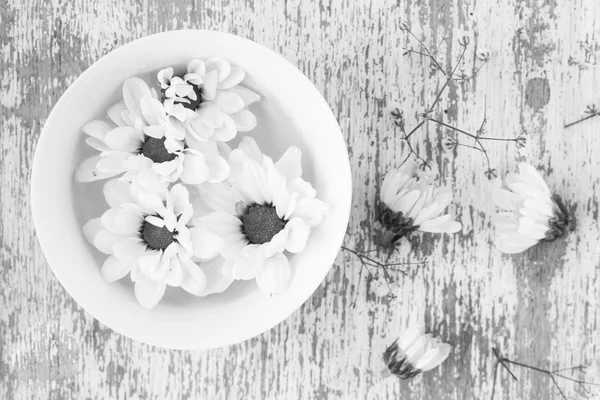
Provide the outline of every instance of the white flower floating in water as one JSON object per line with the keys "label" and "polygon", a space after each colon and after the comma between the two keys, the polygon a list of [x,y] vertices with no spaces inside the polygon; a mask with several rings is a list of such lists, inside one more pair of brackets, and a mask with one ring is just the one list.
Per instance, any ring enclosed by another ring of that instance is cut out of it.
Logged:
{"label": "white flower floating in water", "polygon": [[518,167],[518,173],[509,173],[506,177],[506,184],[509,190],[497,188],[493,191],[492,198],[497,205],[506,211],[499,213],[493,217],[493,222],[496,228],[497,236],[495,243],[498,249],[505,253],[519,253],[538,243],[540,240],[551,241],[566,235],[573,222],[560,196],[553,194],[539,172],[532,165],[525,163],[520,163]]}
{"label": "white flower floating in water", "polygon": [[282,294],[287,290],[291,277],[291,270],[286,252],[297,253],[303,250],[312,229],[321,223],[328,210],[326,205],[316,198],[316,192],[310,184],[302,179],[301,154],[299,149],[292,147],[275,163],[261,152],[253,139],[245,136],[238,149],[232,151],[229,158],[231,167],[230,186],[224,183],[199,188],[202,200],[215,211],[194,221],[196,225],[222,237],[225,243],[220,254],[227,260],[222,271],[225,277],[238,280],[256,279],[257,284],[266,295]]}
{"label": "white flower floating in water", "polygon": [[[180,184],[175,185],[167,192],[160,194],[151,194],[134,191],[129,183],[114,179],[106,183],[104,189],[105,196],[110,208],[99,218],[90,220],[83,228],[84,233],[89,242],[102,252],[109,255],[102,267],[102,274],[106,281],[111,282],[118,280],[129,274],[135,285],[135,296],[144,308],[151,309],[158,303],[165,293],[166,286],[180,287],[193,295],[202,296],[225,290],[233,280],[224,277],[219,273],[224,261],[218,254],[223,244],[223,239],[201,228],[189,226],[194,210],[189,200],[188,190]],[[192,260],[194,258],[208,262],[198,264]]]}
{"label": "white flower floating in water", "polygon": [[386,175],[382,185],[380,194],[379,221],[384,229],[381,236],[379,244],[384,247],[392,247],[403,237],[415,231],[431,232],[438,233],[442,232],[453,233],[460,231],[462,227],[460,223],[454,220],[451,214],[439,215],[445,210],[452,200],[452,193],[450,189],[442,188],[435,188],[419,180],[415,175],[417,167],[415,163],[407,161],[402,166]]}
{"label": "white flower floating in water", "polygon": [[423,326],[416,326],[404,330],[393,344],[386,349],[383,356],[387,368],[385,371],[386,376],[393,375],[401,379],[407,379],[412,378],[422,372],[425,372],[435,368],[445,361],[451,350],[451,345],[441,342],[440,338],[435,338],[430,334],[425,334]]}
{"label": "white flower floating in water", "polygon": [[212,58],[205,61],[197,59],[192,60],[187,67],[187,73],[181,76],[174,75],[173,67],[160,70],[157,76],[164,98],[165,107],[169,113],[185,123],[189,134],[196,140],[205,141],[211,138],[220,141],[228,141],[235,137],[238,131],[243,132],[253,129],[257,125],[256,117],[247,107],[261,98],[258,94],[240,85],[246,75],[242,69],[230,65],[228,61],[218,58]]}
{"label": "white flower floating in water", "polygon": [[[82,130],[89,136],[85,142],[100,152],[82,162],[75,174],[76,181],[87,182],[116,177],[105,184],[104,192],[109,208],[100,218],[92,219],[83,228],[87,241],[108,256],[102,267],[102,274],[109,283],[129,275],[135,284],[135,295],[140,304],[147,309],[153,308],[164,295],[167,286],[180,287],[197,297],[222,292],[235,280],[255,279],[263,292],[271,296],[287,291],[292,275],[287,253],[299,253],[304,249],[312,228],[319,225],[327,212],[327,206],[316,198],[316,190],[302,178],[301,155],[299,148],[291,147],[277,163],[261,153],[253,139],[245,137],[234,151],[225,143],[234,138],[238,131],[246,131],[256,127],[256,117],[247,108],[261,97],[241,85],[246,73],[221,59],[214,58],[207,60],[191,60],[184,75],[176,75],[173,68],[166,68],[157,74],[161,95],[136,76],[125,81],[123,88],[123,101],[108,109],[109,122],[98,120],[86,124]],[[188,189],[193,186],[199,197],[191,204]]]}
{"label": "white flower floating in water", "polygon": [[[116,127],[104,121],[96,120],[85,125],[82,130],[90,136],[86,141],[89,145],[102,152],[83,161],[76,171],[76,181],[89,182],[123,174],[121,179],[131,181],[137,190],[149,192],[159,192],[165,190],[169,184],[181,179],[184,183],[193,184],[222,181],[228,176],[229,167],[225,159],[220,156],[213,141],[205,141],[201,143],[187,143],[185,126],[178,120],[167,114],[156,93],[140,78],[129,78],[123,86],[124,103],[119,103],[109,109],[108,115]],[[212,147],[216,150],[207,150]]]}

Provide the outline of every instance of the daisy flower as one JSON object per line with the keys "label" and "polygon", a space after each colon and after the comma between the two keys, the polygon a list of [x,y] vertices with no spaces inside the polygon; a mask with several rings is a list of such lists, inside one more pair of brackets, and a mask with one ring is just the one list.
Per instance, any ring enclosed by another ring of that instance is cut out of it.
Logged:
{"label": "daisy flower", "polygon": [[259,95],[252,91],[239,85],[245,77],[245,73],[242,69],[232,66],[225,60],[218,58],[212,58],[205,61],[197,59],[192,60],[187,67],[187,73],[182,76],[174,75],[173,69],[169,68],[159,71],[157,78],[162,90],[165,107],[169,113],[180,120],[186,122],[187,132],[196,140],[205,141],[211,138],[221,141],[227,141],[233,138],[238,131],[248,131],[256,127],[256,116],[246,108],[260,99]]}
{"label": "daisy flower", "polygon": [[462,227],[459,222],[455,221],[451,214],[439,215],[445,210],[452,200],[452,193],[450,189],[444,188],[436,188],[421,181],[415,176],[416,164],[409,161],[387,175],[383,181],[380,194],[379,221],[384,228],[380,244],[384,247],[393,247],[399,239],[415,231],[438,233],[442,232],[453,233],[460,231]]}
{"label": "daisy flower", "polygon": [[138,191],[159,192],[166,189],[169,184],[180,179],[187,184],[198,184],[204,182],[218,182],[223,180],[229,175],[229,167],[225,159],[215,153],[203,154],[197,148],[188,148],[183,141],[185,137],[185,127],[180,121],[166,113],[165,109],[158,99],[156,92],[151,90],[145,82],[138,78],[130,78],[124,83],[123,90],[124,102],[116,104],[108,110],[108,115],[114,125],[102,120],[96,120],[84,125],[83,130],[88,136],[86,143],[101,152],[84,160],[77,170],[75,177],[78,182],[88,182],[123,174],[122,179],[131,181]]}
{"label": "daisy flower", "polygon": [[229,157],[231,167],[230,184],[224,183],[198,187],[203,202],[215,211],[196,220],[195,224],[221,237],[225,244],[219,251],[226,260],[222,270],[226,278],[244,280],[255,279],[260,289],[268,296],[285,293],[291,278],[291,271],[287,253],[299,253],[304,249],[312,229],[320,224],[327,212],[327,206],[316,198],[316,191],[310,184],[302,179],[301,151],[293,146],[275,163],[261,152],[253,139],[245,137],[237,149],[233,150]]}
{"label": "daisy flower", "polygon": [[492,199],[496,205],[505,210],[494,216],[492,220],[496,228],[497,236],[495,242],[496,247],[506,254],[519,253],[538,243],[540,240],[551,241],[566,235],[572,225],[573,221],[560,196],[552,193],[540,173],[532,165],[525,163],[520,163],[518,167],[518,173],[509,173],[506,177],[507,190],[500,187],[495,188],[492,194]]}
{"label": "daisy flower", "polygon": [[[160,194],[138,192],[127,182],[114,179],[104,185],[104,195],[110,207],[100,218],[93,219],[83,226],[83,231],[88,241],[100,251],[109,255],[102,267],[102,274],[106,281],[111,282],[118,280],[129,274],[135,285],[135,295],[141,306],[147,309],[153,308],[163,296],[167,286],[180,287],[197,297],[225,290],[232,281],[221,276],[220,271],[225,260],[217,256],[224,243],[221,238],[199,227],[191,227],[189,223],[193,216],[193,208],[189,200],[188,190],[178,183],[168,191]],[[209,261],[197,265],[192,259]],[[207,275],[212,279],[209,283]]]}
{"label": "daisy flower", "polygon": [[385,371],[386,376],[393,375],[401,379],[410,379],[422,372],[425,372],[435,368],[445,361],[451,350],[451,345],[441,342],[440,338],[435,338],[430,334],[425,334],[423,326],[409,327],[401,333],[399,337],[392,345],[388,347],[384,353],[383,358],[387,368]]}

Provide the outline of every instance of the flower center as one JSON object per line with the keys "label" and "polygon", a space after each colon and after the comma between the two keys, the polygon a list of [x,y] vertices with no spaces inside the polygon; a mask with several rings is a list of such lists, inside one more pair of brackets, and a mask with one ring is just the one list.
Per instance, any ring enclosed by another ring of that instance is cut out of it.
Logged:
{"label": "flower center", "polygon": [[277,215],[275,207],[268,205],[257,205],[249,206],[245,214],[241,215],[240,217],[243,224],[243,230],[251,244],[263,244],[271,241],[273,237],[285,227],[286,222]]}
{"label": "flower center", "polygon": [[169,152],[166,148],[164,144],[166,138],[157,139],[152,137],[148,137],[145,141],[142,148],[141,153],[142,154],[153,161],[155,163],[161,163],[171,161],[176,158],[176,154]]}
{"label": "flower center", "polygon": [[574,229],[575,222],[574,218],[570,215],[569,211],[559,195],[553,194],[552,199],[554,206],[554,216],[548,220],[548,224],[550,229],[546,232],[544,240],[548,241],[552,241],[560,237],[564,237],[569,231]]}
{"label": "flower center", "polygon": [[[190,98],[189,96],[183,97],[185,99],[190,102],[180,102],[184,107],[189,109],[195,111],[203,101],[201,94],[201,87],[197,85],[188,82],[188,85],[192,86],[193,90],[195,94],[195,99]],[[166,89],[161,89],[162,100],[164,101],[165,97],[165,93]],[[184,79],[183,76],[178,76],[179,78]]]}
{"label": "flower center", "polygon": [[142,237],[143,239],[149,247],[155,250],[164,250],[175,240],[174,237],[175,233],[170,231],[165,227],[158,227],[150,223],[145,221],[143,225],[142,232]]}
{"label": "flower center", "polygon": [[405,217],[401,212],[396,213],[386,206],[382,204],[378,220],[382,224],[386,231],[381,236],[379,244],[383,247],[390,248],[394,246],[399,239],[413,232],[420,227],[413,224],[413,219]]}

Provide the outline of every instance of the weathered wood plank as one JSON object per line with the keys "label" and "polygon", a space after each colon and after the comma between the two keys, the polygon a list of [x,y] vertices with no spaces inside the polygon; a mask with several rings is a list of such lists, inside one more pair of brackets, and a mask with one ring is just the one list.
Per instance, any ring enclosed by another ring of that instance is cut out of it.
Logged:
{"label": "weathered wood plank", "polygon": [[[586,104],[599,101],[600,67],[599,28],[600,3],[582,0],[567,2],[532,0],[505,2],[472,0],[375,2],[341,1],[174,1],[4,1],[0,1],[0,244],[0,398],[141,398],[171,399],[190,398],[340,398],[489,399],[491,392],[494,345],[515,359],[550,368],[595,363],[600,355],[599,320],[598,223],[599,145],[600,117],[565,130],[563,124],[580,116]],[[539,247],[519,256],[503,256],[492,247],[490,183],[483,174],[483,155],[464,149],[447,153],[439,143],[445,131],[431,125],[414,137],[417,149],[433,161],[432,174],[455,189],[456,212],[465,227],[462,234],[451,237],[419,235],[402,245],[400,260],[430,259],[429,266],[413,270],[397,284],[397,300],[388,301],[382,280],[359,280],[359,265],[350,255],[342,254],[321,287],[301,309],[276,328],[248,342],[225,349],[193,352],[165,351],[130,341],[97,323],[73,302],[51,273],[36,242],[29,212],[28,181],[35,144],[46,116],[65,88],[100,56],[133,39],[155,32],[185,28],[217,29],[246,36],[283,54],[314,82],[335,111],[349,146],[356,188],[347,246],[366,249],[372,248],[374,199],[382,175],[402,159],[402,142],[393,132],[389,111],[396,104],[405,111],[408,126],[415,126],[417,115],[433,98],[442,81],[421,57],[402,57],[405,47],[415,45],[399,28],[405,21],[419,38],[440,49],[440,58],[446,67],[458,58],[458,39],[466,35],[474,45],[463,63],[466,74],[473,72],[477,52],[486,47],[493,57],[471,86],[453,85],[440,101],[439,113],[446,120],[473,132],[487,112],[489,133],[502,138],[526,133],[530,143],[523,151],[502,143],[489,145],[491,162],[502,175],[523,158],[547,171],[549,185],[573,205],[578,230],[564,241]],[[443,367],[408,383],[380,379],[380,354],[401,327],[414,320],[421,320],[456,347]],[[519,382],[513,382],[504,370],[499,376],[496,399],[557,399],[561,397],[546,376],[515,369]],[[560,382],[568,398],[593,397],[571,383]],[[350,306],[358,291],[357,306]]]}

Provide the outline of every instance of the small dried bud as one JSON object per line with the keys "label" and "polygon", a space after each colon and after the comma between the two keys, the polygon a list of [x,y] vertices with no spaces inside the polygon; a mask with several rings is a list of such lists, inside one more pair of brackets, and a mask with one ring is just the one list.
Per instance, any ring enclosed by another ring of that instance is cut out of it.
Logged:
{"label": "small dried bud", "polygon": [[480,61],[485,62],[489,61],[490,57],[490,52],[489,50],[484,48],[479,51],[478,50],[477,57]]}
{"label": "small dried bud", "polygon": [[497,177],[497,174],[496,169],[492,168],[490,168],[484,172],[485,176],[490,180]]}
{"label": "small dried bud", "polygon": [[434,337],[430,334],[425,334],[425,329],[421,326],[415,326],[407,329],[400,334],[398,339],[391,344],[385,351],[383,355],[383,360],[386,366],[384,373],[387,376],[393,375],[400,379],[410,379],[422,372],[425,372],[437,367],[446,360],[451,350],[450,344],[442,343],[438,338]]}
{"label": "small dried bud", "polygon": [[598,109],[596,108],[595,104],[591,104],[586,107],[586,109],[585,113],[588,114],[596,114],[598,113]]}
{"label": "small dried bud", "polygon": [[454,138],[450,136],[447,136],[442,139],[442,145],[448,150],[452,150],[457,146],[457,142]]}
{"label": "small dried bud", "polygon": [[459,40],[459,44],[464,47],[466,47],[468,46],[470,42],[470,38],[468,36],[464,36],[460,39]]}
{"label": "small dried bud", "polygon": [[408,26],[405,22],[401,22],[400,25],[400,29],[403,31],[409,31],[409,27]]}
{"label": "small dried bud", "polygon": [[525,147],[527,143],[527,138],[523,135],[521,135],[516,139],[515,144],[517,148],[523,148]]}

